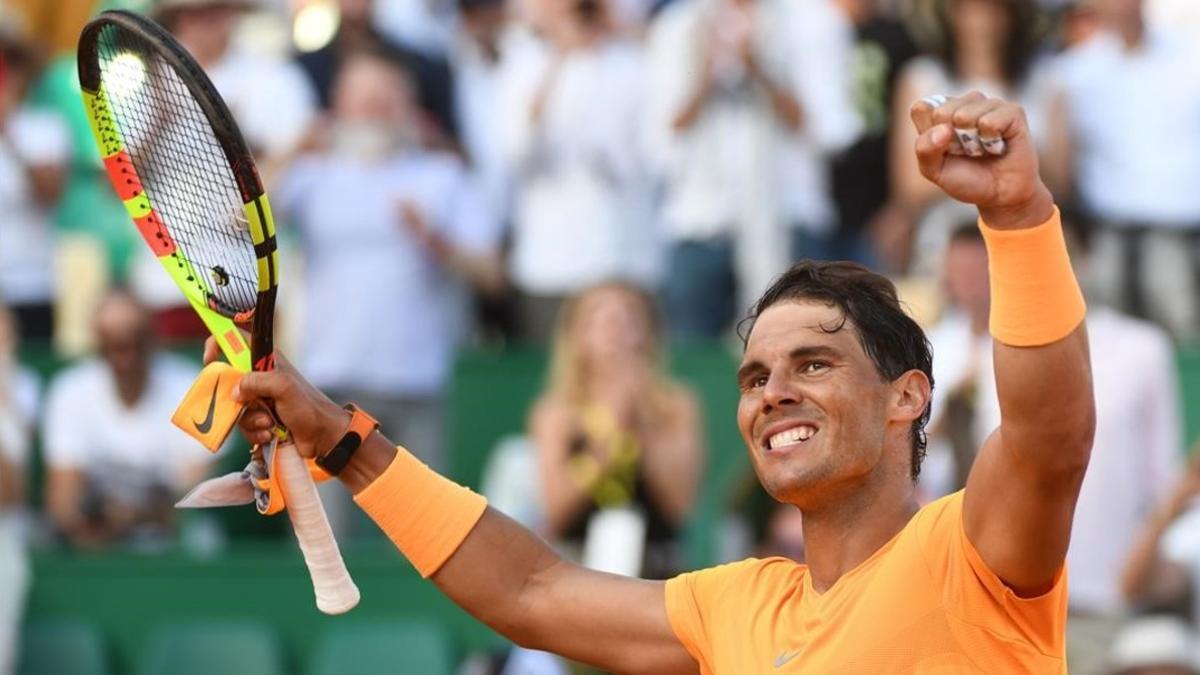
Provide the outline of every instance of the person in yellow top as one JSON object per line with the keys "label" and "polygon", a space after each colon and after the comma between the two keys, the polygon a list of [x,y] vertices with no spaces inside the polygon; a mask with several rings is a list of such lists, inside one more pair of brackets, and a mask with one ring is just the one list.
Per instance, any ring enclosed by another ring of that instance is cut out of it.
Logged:
{"label": "person in yellow top", "polygon": [[[801,262],[778,279],[752,310],[738,383],[742,392],[736,419],[758,477],[771,496],[803,511],[807,565],[778,558],[743,561],[659,582],[607,575],[575,566],[473,493],[439,476],[371,428],[369,414],[332,403],[283,360],[276,372],[247,374],[233,393],[241,402],[272,398],[299,451],[334,472],[416,568],[467,611],[514,642],[620,673],[701,673],[706,674],[1065,673],[1066,553],[1074,507],[1089,455],[1095,422],[1082,297],[1069,264],[1056,208],[1042,181],[1023,112],[1018,105],[974,94],[921,101],[912,107],[920,172],[952,197],[978,206],[989,250],[996,377],[1003,422],[981,448],[964,490],[920,509],[915,494],[932,389],[930,349],[921,329],[902,311],[890,281],[850,263]],[[242,418],[242,432],[253,442],[269,441],[271,420],[262,408],[251,408]]]}

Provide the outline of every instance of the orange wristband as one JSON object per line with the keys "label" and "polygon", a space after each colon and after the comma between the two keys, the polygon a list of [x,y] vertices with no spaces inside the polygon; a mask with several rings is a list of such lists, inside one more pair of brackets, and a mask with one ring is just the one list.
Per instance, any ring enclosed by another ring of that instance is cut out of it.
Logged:
{"label": "orange wristband", "polygon": [[173,424],[198,441],[212,453],[218,452],[236,423],[245,405],[232,399],[231,391],[240,380],[243,374],[230,364],[218,360],[203,368],[171,418]]}
{"label": "orange wristband", "polygon": [[427,578],[436,572],[458,548],[484,513],[487,503],[485,498],[433,471],[402,447],[398,447],[396,456],[385,471],[353,498],[355,502],[371,517],[423,577]]}
{"label": "orange wristband", "polygon": [[988,251],[991,289],[990,332],[996,340],[1008,345],[1022,347],[1046,345],[1065,338],[1085,319],[1086,305],[1070,262],[1062,230],[1059,209],[1055,207],[1053,215],[1044,223],[1033,228],[1013,230],[998,230],[987,226],[981,218],[979,223]]}

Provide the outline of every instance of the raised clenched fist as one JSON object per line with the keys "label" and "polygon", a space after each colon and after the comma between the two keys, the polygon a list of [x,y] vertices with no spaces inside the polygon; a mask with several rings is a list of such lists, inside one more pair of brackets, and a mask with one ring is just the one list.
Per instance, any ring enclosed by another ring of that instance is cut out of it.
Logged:
{"label": "raised clenched fist", "polygon": [[1023,109],[1017,104],[974,92],[955,98],[933,97],[919,101],[912,106],[910,114],[918,134],[915,150],[921,173],[953,199],[977,205],[985,222],[996,228],[1032,227],[1046,220],[1054,210],[1052,197],[1039,176],[1037,156]]}

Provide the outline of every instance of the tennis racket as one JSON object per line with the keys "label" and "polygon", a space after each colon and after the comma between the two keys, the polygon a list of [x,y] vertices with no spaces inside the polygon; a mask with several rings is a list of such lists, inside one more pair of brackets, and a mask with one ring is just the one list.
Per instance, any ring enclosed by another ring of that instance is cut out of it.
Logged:
{"label": "tennis racket", "polygon": [[[230,362],[242,372],[271,370],[274,366],[273,319],[279,272],[277,245],[269,204],[252,157],[225,103],[194,59],[159,25],[137,14],[109,10],[88,24],[80,37],[78,67],[84,102],[109,178],[145,241],[207,326]],[[313,582],[318,609],[331,615],[354,608],[360,596],[346,569],[308,469],[290,442],[277,442],[279,481],[284,493],[287,510]],[[251,323],[249,346],[238,327]]]}

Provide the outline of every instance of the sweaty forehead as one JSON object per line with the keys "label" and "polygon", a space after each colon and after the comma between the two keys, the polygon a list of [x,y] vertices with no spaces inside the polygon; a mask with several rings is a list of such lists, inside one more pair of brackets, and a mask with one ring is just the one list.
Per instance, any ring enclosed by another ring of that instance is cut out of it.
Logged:
{"label": "sweaty forehead", "polygon": [[857,336],[853,322],[848,319],[839,306],[811,300],[787,300],[776,303],[762,312],[755,322],[748,337],[744,357],[746,361],[767,356],[769,352],[777,350],[789,351],[802,347],[826,345],[846,350],[857,344]]}

